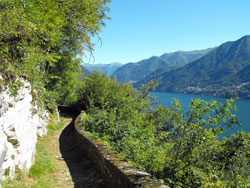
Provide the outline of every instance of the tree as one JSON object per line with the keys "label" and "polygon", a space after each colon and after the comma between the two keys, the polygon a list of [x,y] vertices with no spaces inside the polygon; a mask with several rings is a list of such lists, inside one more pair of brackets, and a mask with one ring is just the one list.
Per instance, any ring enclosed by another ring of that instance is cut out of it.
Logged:
{"label": "tree", "polygon": [[91,37],[98,34],[104,24],[104,20],[107,19],[106,13],[108,9],[106,5],[110,0],[74,0],[70,1],[64,0],[12,0],[8,1],[1,1],[0,4],[1,11],[0,16],[0,53],[1,71],[6,80],[10,80],[15,83],[16,77],[20,77],[27,78],[32,84],[41,97],[44,95],[48,98],[52,101],[62,104],[69,93],[69,88],[75,86],[77,77],[80,70],[80,62],[76,59],[77,55],[83,54],[87,50],[92,51],[94,44],[91,43]]}
{"label": "tree", "polygon": [[[201,187],[206,182],[214,183],[215,182],[224,179],[219,172],[227,167],[222,167],[224,162],[227,163],[229,159],[225,159],[222,163],[220,159],[221,155],[220,151],[224,148],[223,144],[219,140],[223,132],[235,125],[240,125],[240,124],[235,115],[232,114],[232,110],[236,110],[236,107],[232,105],[233,99],[227,100],[226,104],[219,104],[215,101],[207,102],[200,99],[196,99],[191,102],[189,106],[189,110],[186,112],[181,108],[181,104],[176,100],[171,109],[164,109],[169,114],[163,118],[154,117],[157,121],[164,120],[162,123],[157,122],[158,130],[160,130],[159,137],[169,144],[166,149],[169,156],[164,169],[164,179],[175,186],[186,187],[186,186],[193,187]],[[212,176],[216,176],[218,178],[212,178]],[[226,139],[230,140],[231,138]]]}

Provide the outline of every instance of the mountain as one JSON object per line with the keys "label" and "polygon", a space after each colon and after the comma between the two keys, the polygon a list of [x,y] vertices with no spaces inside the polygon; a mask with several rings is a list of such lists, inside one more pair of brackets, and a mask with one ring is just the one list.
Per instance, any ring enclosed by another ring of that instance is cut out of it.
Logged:
{"label": "mountain", "polygon": [[156,71],[139,83],[135,84],[138,88],[140,84],[145,83],[153,79],[157,79],[159,81],[159,85],[156,89],[157,91],[168,92],[193,93],[211,95],[225,97],[250,97],[250,36],[245,36],[240,39],[236,41],[231,42],[227,42],[221,45],[215,49],[211,51],[202,57],[190,63],[176,69],[172,70],[166,70]]}
{"label": "mountain", "polygon": [[92,73],[86,69],[86,68],[81,65],[81,74],[85,77],[86,77],[88,76]]}
{"label": "mountain", "polygon": [[91,73],[85,68],[81,65],[81,73],[79,79],[80,80],[82,81],[85,77],[88,77]]}
{"label": "mountain", "polygon": [[195,60],[201,57],[209,52],[215,48],[209,48],[207,49],[202,50],[186,51],[179,51],[172,53],[166,53],[160,56],[163,59],[167,61],[170,66],[177,66],[186,64]]}
{"label": "mountain", "polygon": [[159,57],[154,56],[150,58],[149,59],[143,60],[137,63],[129,63],[119,68],[113,73],[112,77],[116,77],[116,79],[120,82],[128,82],[132,83],[142,79],[149,75],[150,73],[159,68],[167,66],[167,63],[163,59]]}
{"label": "mountain", "polygon": [[166,53],[161,56],[155,56],[148,58],[150,59],[145,59],[136,63],[129,63],[119,68],[112,76],[112,77],[116,77],[119,82],[127,82],[134,83],[143,79],[150,75],[150,74],[158,69],[160,70],[164,68],[171,69],[174,67],[183,65],[195,60],[212,50],[213,49],[205,49],[207,50],[188,51],[190,52],[180,51],[172,53]]}
{"label": "mountain", "polygon": [[120,67],[124,65],[120,63],[115,62],[117,63],[105,64],[89,64],[91,63],[86,64],[82,64],[82,66],[86,68],[88,71],[93,72],[95,70],[102,72],[106,72],[108,76],[110,76]]}

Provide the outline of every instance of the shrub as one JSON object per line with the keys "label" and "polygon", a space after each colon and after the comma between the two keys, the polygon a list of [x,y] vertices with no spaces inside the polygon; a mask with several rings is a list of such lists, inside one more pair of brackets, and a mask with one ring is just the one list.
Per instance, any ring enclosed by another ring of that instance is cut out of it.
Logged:
{"label": "shrub", "polygon": [[224,104],[219,104],[215,101],[208,102],[197,99],[192,101],[187,112],[183,110],[180,103],[176,100],[170,109],[159,104],[154,110],[151,106],[151,100],[145,96],[146,91],[138,92],[130,86],[126,84],[120,84],[104,75],[96,72],[82,82],[78,92],[79,99],[78,104],[88,112],[83,117],[83,129],[106,141],[125,159],[144,170],[148,171],[155,177],[163,180],[173,187],[191,187],[236,186],[247,187],[249,184],[249,171],[250,167],[249,154],[249,134],[243,132],[220,141],[220,137],[225,130],[235,125],[240,125],[236,117],[231,111],[237,109],[232,104],[233,100],[231,99]]}

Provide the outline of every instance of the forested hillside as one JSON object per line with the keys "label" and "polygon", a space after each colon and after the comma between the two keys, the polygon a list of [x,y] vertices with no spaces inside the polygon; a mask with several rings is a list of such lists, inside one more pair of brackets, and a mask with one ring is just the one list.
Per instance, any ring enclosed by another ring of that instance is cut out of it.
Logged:
{"label": "forested hillside", "polygon": [[76,58],[88,50],[92,51],[93,47],[91,40],[100,30],[107,18],[106,13],[108,9],[106,5],[110,0],[95,1],[89,0],[74,0],[70,1],[64,0],[60,1],[54,0],[28,0],[24,1],[16,0],[0,1],[0,70],[6,82],[0,85],[8,84],[16,90],[18,90],[20,83],[17,78],[24,78],[31,82],[33,88],[38,94],[38,101],[40,105],[49,108],[54,108],[54,104],[59,104],[72,103],[75,99],[74,94],[71,93],[77,86],[80,70],[80,59]]}
{"label": "forested hillside", "polygon": [[171,70],[162,70],[154,73],[140,83],[137,83],[137,86],[148,81],[156,78],[159,82],[157,89],[158,91],[169,92],[194,93],[202,94],[213,95],[224,97],[244,97],[249,98],[250,96],[250,36],[245,36],[240,39],[236,41],[232,42],[228,42],[221,45],[204,56],[197,60],[191,63],[177,69]]}
{"label": "forested hillside", "polygon": [[204,50],[190,51],[184,52],[186,51],[180,51],[172,53],[166,53],[161,56],[154,56],[136,63],[129,63],[119,68],[112,76],[112,77],[116,77],[117,80],[121,82],[127,82],[134,83],[146,78],[148,76],[155,71],[165,69],[171,69],[191,62],[195,60],[209,52],[212,49],[208,49]]}

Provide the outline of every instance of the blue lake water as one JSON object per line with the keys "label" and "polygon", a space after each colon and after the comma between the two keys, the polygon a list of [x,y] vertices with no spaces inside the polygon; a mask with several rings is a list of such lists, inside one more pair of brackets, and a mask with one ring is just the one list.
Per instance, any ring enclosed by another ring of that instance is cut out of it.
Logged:
{"label": "blue lake water", "polygon": [[[170,107],[172,102],[174,98],[178,99],[182,104],[182,106],[186,111],[188,108],[188,106],[192,99],[199,98],[208,101],[215,100],[219,102],[226,102],[227,98],[221,98],[209,96],[197,95],[187,94],[169,93],[151,92],[151,95],[157,97],[156,100],[160,101],[162,105],[166,105],[166,106]],[[237,111],[233,111],[233,112],[241,123],[243,125],[240,127],[236,127],[232,130],[228,130],[226,134],[226,135],[230,135],[242,129],[247,132],[250,132],[250,100],[242,99],[238,99],[237,101],[236,99],[234,103],[237,107]]]}

